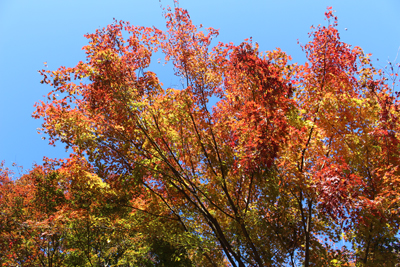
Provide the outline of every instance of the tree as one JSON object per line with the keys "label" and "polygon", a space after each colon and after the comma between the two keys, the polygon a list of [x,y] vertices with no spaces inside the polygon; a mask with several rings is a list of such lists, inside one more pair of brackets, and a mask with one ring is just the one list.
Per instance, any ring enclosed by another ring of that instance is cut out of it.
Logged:
{"label": "tree", "polygon": [[[239,45],[211,43],[219,32],[211,28],[204,32],[192,23],[186,10],[175,8],[166,11],[167,31],[163,32],[155,28],[136,27],[121,21],[88,35],[89,45],[84,46],[88,59],[71,68],[62,67],[55,71],[42,70],[43,82],[55,88],[48,95],[48,101],[37,104],[34,118],[44,118],[43,128],[53,145],[57,139],[73,149],[77,162],[69,166],[87,166],[75,175],[81,187],[75,187],[75,205],[86,205],[86,215],[79,215],[86,220],[109,221],[115,216],[144,235],[141,244],[152,244],[146,248],[159,250],[156,259],[171,251],[182,251],[185,259],[202,266],[278,266],[285,265],[324,266],[328,265],[393,266],[398,259],[399,145],[398,94],[389,88],[379,70],[373,68],[369,58],[360,48],[340,42],[336,18],[330,8],[326,13],[328,27],[319,26],[310,33],[311,41],[302,47],[308,60],[304,65],[289,64],[290,57],[280,50],[263,53],[249,39]],[[172,61],[176,75],[184,81],[183,89],[163,88],[155,73],[148,70],[153,54],[161,49],[167,61]],[[106,231],[95,232],[90,226],[81,234],[89,240],[99,239]],[[82,252],[89,262],[101,252],[90,246]],[[353,248],[336,247],[342,237],[353,244]],[[96,180],[97,188],[87,187],[86,177]],[[123,215],[126,210],[134,211],[139,217]],[[150,233],[141,223],[149,219]],[[105,239],[96,241],[102,249],[107,243]],[[211,109],[211,99],[219,99]],[[112,210],[106,210],[111,202]],[[129,36],[125,40],[124,30]]]}
{"label": "tree", "polygon": [[[162,224],[162,220],[149,216],[141,211],[131,210],[130,202],[123,200],[123,206],[119,204],[118,195],[96,176],[89,173],[89,166],[85,161],[72,156],[68,161],[49,161],[43,166],[36,166],[33,170],[19,178],[14,182],[9,179],[10,173],[7,169],[2,170],[2,180],[0,205],[2,209],[1,218],[0,238],[2,251],[2,266],[130,266],[190,266],[191,262],[184,247],[178,244],[173,223],[168,222],[169,228],[164,233],[157,229]],[[155,209],[157,205],[152,205],[151,209]],[[143,208],[147,203],[141,203]]]}

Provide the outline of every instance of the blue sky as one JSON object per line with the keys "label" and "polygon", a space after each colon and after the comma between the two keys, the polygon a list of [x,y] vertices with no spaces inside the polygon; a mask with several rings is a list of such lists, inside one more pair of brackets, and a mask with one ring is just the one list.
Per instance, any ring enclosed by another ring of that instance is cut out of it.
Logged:
{"label": "blue sky", "polygon": [[[53,70],[63,65],[69,67],[74,66],[79,61],[85,59],[85,55],[81,48],[88,42],[83,35],[112,23],[113,19],[129,21],[132,25],[153,26],[162,29],[166,28],[160,5],[173,5],[173,0],[115,0],[111,1],[91,0],[24,0],[0,0],[0,161],[5,160],[8,167],[14,162],[28,169],[35,163],[41,164],[43,156],[54,158],[62,158],[68,155],[61,144],[54,148],[48,145],[46,140],[42,140],[36,129],[41,126],[41,121],[31,118],[34,103],[44,98],[51,88],[40,83],[41,78],[37,71],[44,68],[44,62],[48,63],[48,69]],[[338,17],[342,41],[362,48],[367,53],[372,53],[374,59],[379,58],[378,66],[383,68],[388,59],[394,60],[400,46],[400,1],[396,0],[369,1],[287,0],[283,1],[269,0],[218,0],[180,0],[180,6],[188,10],[194,23],[220,29],[219,41],[239,43],[249,37],[260,44],[260,50],[271,50],[279,47],[293,57],[293,62],[304,63],[305,57],[297,43],[297,39],[304,44],[308,41],[307,36],[311,25],[325,24],[324,13],[327,6],[332,6]],[[155,67],[162,82],[167,86],[172,86],[178,82],[168,67]]]}

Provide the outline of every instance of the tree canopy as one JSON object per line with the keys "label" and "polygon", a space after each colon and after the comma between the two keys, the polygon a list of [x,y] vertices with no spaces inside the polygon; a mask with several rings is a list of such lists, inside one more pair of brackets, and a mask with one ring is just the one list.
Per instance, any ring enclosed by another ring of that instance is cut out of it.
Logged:
{"label": "tree canopy", "polygon": [[[73,68],[61,67],[55,71],[41,70],[42,82],[52,87],[47,100],[38,102],[33,116],[44,120],[42,131],[48,136],[51,146],[60,141],[73,151],[69,158],[61,160],[46,159],[46,163],[13,180],[9,170],[2,165],[0,175],[0,263],[4,266],[341,266],[393,266],[400,261],[399,224],[400,201],[399,94],[395,89],[396,66],[392,64],[390,74],[374,67],[368,53],[340,41],[337,19],[330,7],[325,13],[327,26],[312,27],[309,42],[302,47],[308,60],[303,64],[290,63],[292,58],[280,49],[262,52],[250,38],[238,45],[216,42],[217,30],[193,25],[187,10],[175,8],[165,10],[167,30],[135,26],[120,20],[87,36],[89,44],[84,47],[87,57]],[[165,88],[149,67],[155,52],[161,52],[174,67],[175,75],[182,79],[182,88]]]}

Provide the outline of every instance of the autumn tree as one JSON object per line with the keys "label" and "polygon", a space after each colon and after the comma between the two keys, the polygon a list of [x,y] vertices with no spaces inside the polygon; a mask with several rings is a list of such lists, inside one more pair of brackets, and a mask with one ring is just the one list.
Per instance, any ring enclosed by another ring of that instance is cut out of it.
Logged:
{"label": "autumn tree", "polygon": [[[168,229],[165,229],[165,218],[151,216],[145,212],[144,207],[155,210],[157,205],[147,205],[144,198],[137,197],[131,201],[120,201],[115,186],[113,190],[97,176],[89,172],[90,168],[86,161],[72,156],[69,160],[47,161],[44,166],[36,166],[33,170],[14,181],[9,179],[10,173],[6,168],[2,170],[2,185],[0,189],[0,206],[2,210],[0,217],[2,223],[0,228],[1,262],[2,266],[41,266],[46,267],[69,266],[153,266],[158,264],[170,266],[191,266],[191,261],[188,257],[188,251],[177,241],[182,230],[177,232],[173,222],[168,221]],[[132,209],[135,202],[141,202],[142,210]]]}
{"label": "autumn tree", "polygon": [[[74,152],[70,157],[55,167],[38,167],[14,184],[2,173],[1,190],[8,193],[0,196],[4,206],[7,198],[13,199],[13,209],[0,220],[14,220],[2,234],[2,247],[19,242],[13,233],[27,223],[41,223],[45,228],[26,234],[37,242],[52,244],[52,251],[38,250],[36,258],[61,254],[55,259],[65,265],[98,266],[115,265],[172,266],[298,266],[392,266],[399,261],[398,227],[399,223],[399,105],[397,93],[387,84],[381,71],[372,66],[370,56],[361,50],[340,41],[336,18],[329,7],[325,14],[328,25],[315,27],[310,34],[310,42],[302,46],[308,61],[302,65],[288,63],[292,59],[279,49],[264,53],[249,39],[238,45],[211,42],[219,33],[212,27],[204,30],[192,24],[187,10],[176,8],[165,10],[167,30],[139,27],[120,21],[86,36],[90,43],[84,47],[88,58],[71,68],[61,67],[55,71],[42,70],[43,82],[55,88],[48,94],[48,100],[37,103],[34,117],[44,119],[43,129],[53,145],[58,139]],[[176,75],[183,80],[183,88],[165,88],[149,67],[155,52],[164,52],[165,60],[172,62]],[[29,248],[20,244],[9,257],[15,261]],[[343,238],[350,245],[341,246]],[[21,197],[26,205],[18,204]],[[36,230],[31,224],[28,231]]]}

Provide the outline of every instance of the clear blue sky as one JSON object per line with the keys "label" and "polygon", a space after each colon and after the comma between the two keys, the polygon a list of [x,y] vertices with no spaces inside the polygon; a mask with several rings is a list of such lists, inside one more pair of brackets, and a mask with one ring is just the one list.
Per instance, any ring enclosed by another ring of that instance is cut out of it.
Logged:
{"label": "clear blue sky", "polygon": [[[83,35],[112,23],[113,19],[129,21],[134,25],[154,26],[164,30],[165,24],[159,4],[172,5],[173,0],[126,0],[103,1],[99,0],[0,0],[0,161],[5,160],[8,167],[14,162],[29,169],[34,162],[41,164],[43,156],[54,158],[62,158],[68,155],[60,143],[56,148],[48,146],[47,141],[41,139],[36,130],[41,125],[41,121],[31,118],[34,103],[41,99],[52,88],[40,84],[41,77],[36,70],[44,68],[43,62],[48,62],[48,69],[53,70],[63,65],[70,67],[86,57],[81,49],[87,42]],[[204,0],[200,1],[180,0],[180,6],[187,9],[194,23],[220,29],[219,41],[239,44],[243,39],[251,37],[260,45],[261,50],[270,50],[279,47],[293,57],[294,62],[304,62],[305,57],[297,43],[298,38],[302,44],[308,42],[307,35],[311,25],[325,24],[324,15],[327,6],[332,6],[338,17],[342,41],[359,46],[367,53],[372,53],[374,58],[380,58],[378,65],[382,67],[388,59],[394,60],[400,45],[400,0],[369,1],[347,0],[287,0],[283,1],[271,0]],[[157,67],[162,83],[171,87],[176,80],[167,68]]]}

